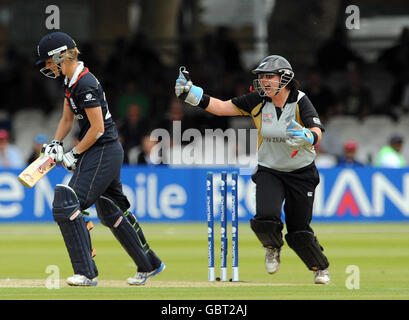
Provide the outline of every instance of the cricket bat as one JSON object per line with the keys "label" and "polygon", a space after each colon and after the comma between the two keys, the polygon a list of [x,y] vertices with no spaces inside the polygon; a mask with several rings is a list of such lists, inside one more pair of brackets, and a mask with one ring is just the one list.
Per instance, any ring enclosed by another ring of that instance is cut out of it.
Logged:
{"label": "cricket bat", "polygon": [[19,182],[25,186],[31,188],[42,178],[52,169],[57,165],[54,160],[51,156],[47,155],[39,155],[41,156],[24,169],[18,177]]}

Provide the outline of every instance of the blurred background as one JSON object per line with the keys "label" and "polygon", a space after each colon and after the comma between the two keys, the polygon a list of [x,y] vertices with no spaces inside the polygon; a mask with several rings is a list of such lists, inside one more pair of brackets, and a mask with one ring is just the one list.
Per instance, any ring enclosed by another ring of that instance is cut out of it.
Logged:
{"label": "blurred background", "polygon": [[[252,128],[252,120],[242,117],[216,117],[196,108],[185,106],[174,97],[174,83],[181,65],[186,67],[196,85],[203,87],[207,94],[226,100],[248,92],[253,77],[250,71],[267,55],[278,54],[288,58],[303,89],[312,101],[327,129],[318,151],[317,165],[323,167],[335,166],[349,153],[362,165],[376,165],[376,158],[382,147],[390,144],[393,139],[402,141],[399,151],[406,164],[409,159],[409,143],[404,139],[409,129],[409,2],[404,0],[374,1],[314,0],[287,1],[283,0],[153,0],[149,1],[131,0],[112,1],[108,0],[53,1],[1,0],[0,5],[0,79],[1,85],[0,140],[14,150],[9,156],[13,158],[0,161],[2,167],[22,167],[35,155],[35,145],[52,139],[62,111],[62,78],[56,81],[45,78],[34,64],[38,42],[45,34],[57,30],[46,28],[51,25],[71,35],[76,41],[81,52],[80,57],[102,83],[109,105],[121,135],[121,140],[127,153],[125,163],[133,165],[143,163],[144,139],[155,128],[172,129],[172,120],[182,120],[182,129],[195,128],[203,133],[205,128]],[[68,147],[76,143],[74,131],[64,144]],[[55,6],[60,20],[55,20]]]}

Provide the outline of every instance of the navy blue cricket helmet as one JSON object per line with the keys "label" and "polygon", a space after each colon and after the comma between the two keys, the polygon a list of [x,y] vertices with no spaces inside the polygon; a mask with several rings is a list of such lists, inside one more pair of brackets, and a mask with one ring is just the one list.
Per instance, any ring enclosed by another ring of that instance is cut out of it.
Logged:
{"label": "navy blue cricket helmet", "polygon": [[[41,39],[37,47],[38,60],[35,64],[40,65],[44,64],[47,59],[52,58],[57,66],[64,60],[60,56],[62,52],[76,47],[76,43],[68,34],[61,32],[55,32],[48,34]],[[48,77],[54,78],[56,77],[53,72],[47,71],[47,68],[44,67],[39,70]]]}

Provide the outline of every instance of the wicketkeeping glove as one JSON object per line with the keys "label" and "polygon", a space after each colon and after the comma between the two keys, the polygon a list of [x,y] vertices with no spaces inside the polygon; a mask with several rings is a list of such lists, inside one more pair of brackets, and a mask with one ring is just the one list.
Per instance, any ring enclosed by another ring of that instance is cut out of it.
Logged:
{"label": "wicketkeeping glove", "polygon": [[179,76],[176,81],[175,88],[175,93],[177,97],[188,103],[193,106],[197,106],[200,102],[202,98],[203,94],[203,89],[199,87],[194,85],[190,79],[189,74],[185,67],[180,67],[179,72]]}
{"label": "wicketkeeping glove", "polygon": [[75,170],[76,168],[76,164],[80,155],[80,154],[76,152],[75,147],[72,150],[64,154],[63,157],[62,161],[63,165],[67,170],[71,172]]}
{"label": "wicketkeeping glove", "polygon": [[44,151],[43,153],[52,157],[56,162],[60,162],[62,161],[64,152],[63,147],[63,142],[59,140],[52,140],[52,142],[51,143],[44,146],[43,144]]}
{"label": "wicketkeeping glove", "polygon": [[291,147],[295,148],[305,146],[311,147],[314,143],[314,136],[310,130],[298,124],[296,121],[292,120],[290,124],[287,129],[287,138],[286,143]]}

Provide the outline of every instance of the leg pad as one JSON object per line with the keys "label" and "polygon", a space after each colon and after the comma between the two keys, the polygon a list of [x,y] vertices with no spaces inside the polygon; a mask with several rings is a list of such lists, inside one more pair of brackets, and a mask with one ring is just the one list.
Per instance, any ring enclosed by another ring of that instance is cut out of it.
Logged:
{"label": "leg pad", "polygon": [[68,251],[75,274],[83,275],[90,279],[94,278],[98,275],[98,271],[96,267],[95,263],[92,259],[92,251],[90,235],[84,218],[81,211],[80,204],[74,190],[67,186],[63,185],[56,185],[52,211],[54,219],[58,224]]}
{"label": "leg pad", "polygon": [[306,231],[297,231],[286,234],[285,238],[288,244],[296,253],[309,269],[314,271],[319,270],[323,270],[329,267],[329,263],[326,257],[323,253],[323,249],[319,243],[317,239],[312,232]]}
{"label": "leg pad", "polygon": [[109,198],[102,196],[97,200],[95,205],[98,216],[101,221],[101,223],[110,228],[111,231],[138,267],[141,272],[148,272],[154,270],[154,269],[147,256],[144,247],[144,242],[142,242],[135,229],[124,215],[119,207]]}
{"label": "leg pad", "polygon": [[149,260],[151,263],[154,269],[156,269],[160,267],[162,263],[162,262],[159,258],[150,247],[148,243],[147,242],[141,227],[136,217],[131,212],[127,211],[124,214],[128,220],[131,225],[133,226],[136,231],[141,244],[147,255]]}
{"label": "leg pad", "polygon": [[282,222],[278,222],[271,220],[259,220],[251,219],[250,224],[251,228],[257,237],[264,247],[274,248],[278,248],[282,247],[283,243],[282,232],[283,226]]}

